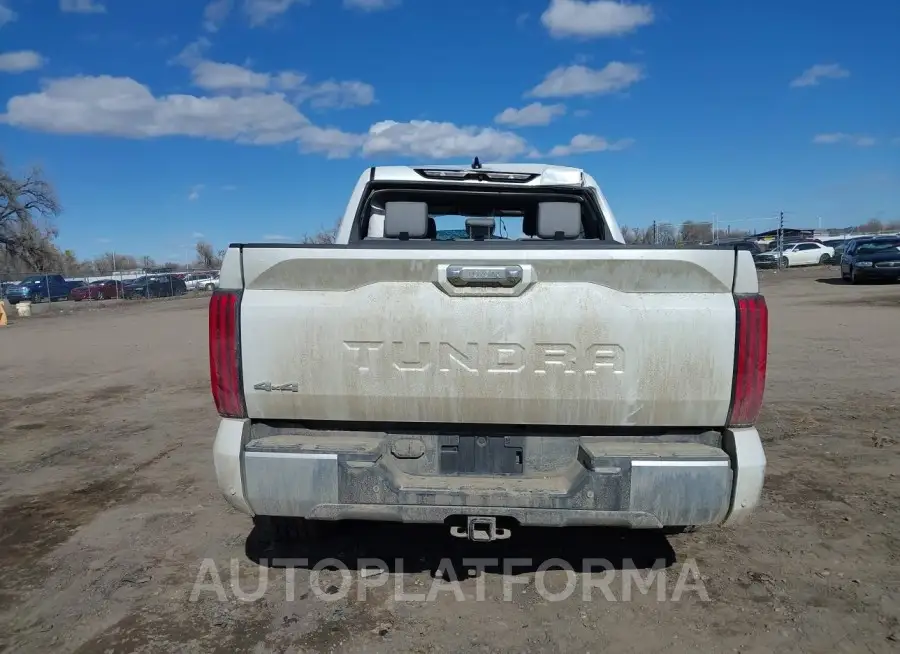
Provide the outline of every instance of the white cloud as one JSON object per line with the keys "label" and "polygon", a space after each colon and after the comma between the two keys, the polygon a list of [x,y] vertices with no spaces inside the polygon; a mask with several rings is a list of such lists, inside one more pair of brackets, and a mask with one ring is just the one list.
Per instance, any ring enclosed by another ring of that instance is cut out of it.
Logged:
{"label": "white cloud", "polygon": [[338,129],[315,126],[280,93],[257,93],[236,97],[175,94],[155,97],[149,88],[130,78],[100,76],[64,78],[49,81],[41,92],[13,97],[7,102],[7,113],[0,115],[0,122],[11,126],[61,134],[100,135],[139,139],[178,136],[230,141],[263,146],[297,141],[302,152],[325,154],[329,157],[346,157],[357,151],[365,140],[365,135],[349,134]]}
{"label": "white cloud", "polygon": [[[200,196],[200,192],[204,189],[205,185],[201,184],[197,184],[192,187],[189,193],[188,197],[188,201],[194,201],[198,200]],[[202,237],[202,234],[199,235],[195,234],[195,238]]]}
{"label": "white cloud", "polygon": [[623,139],[613,142],[609,142],[604,138],[599,136],[584,134],[578,134],[572,138],[568,144],[562,145],[558,145],[551,149],[548,156],[557,157],[563,157],[581,153],[608,151],[617,151],[625,149],[634,143],[634,139]]}
{"label": "white cloud", "polygon": [[194,232],[191,237],[197,239],[205,237],[204,236],[204,234],[199,232]]}
{"label": "white cloud", "polygon": [[106,13],[106,6],[96,0],[60,0],[59,5],[61,11],[69,13],[80,13],[84,14],[97,13]]}
{"label": "white cloud", "polygon": [[211,41],[205,37],[199,37],[199,38],[185,46],[178,54],[169,61],[170,64],[177,64],[185,66],[192,67],[203,61],[203,54],[208,50],[211,45]]}
{"label": "white cloud", "polygon": [[207,90],[218,91],[233,89],[244,90],[264,90],[271,84],[271,78],[268,74],[255,72],[247,68],[233,64],[208,61],[203,60],[196,64],[191,71],[194,85]]}
{"label": "white cloud", "polygon": [[404,123],[388,120],[371,125],[362,149],[364,155],[392,154],[440,159],[445,158],[478,156],[483,159],[515,156],[529,149],[526,141],[516,134],[495,129],[470,126],[460,127],[452,123],[415,120]]}
{"label": "white cloud", "polygon": [[[251,26],[256,27],[262,26],[285,13],[296,5],[309,5],[311,0],[243,0],[243,9]],[[343,7],[357,9],[370,12],[388,9],[399,5],[402,0],[343,0]]]}
{"label": "white cloud", "polygon": [[[313,125],[282,93],[252,92],[238,97],[177,94],[155,96],[148,87],[130,78],[106,76],[81,76],[49,80],[40,91],[10,98],[0,121],[11,126],[59,134],[98,135],[143,139],[177,136],[218,140],[259,145],[295,143],[301,152],[321,154],[333,158],[357,154],[374,155],[392,154],[437,159],[463,156],[489,158],[510,157],[532,151],[526,141],[516,134],[491,128],[418,120],[408,122],[384,121],[372,125],[366,134],[349,133],[333,127]],[[190,192],[199,194],[200,188],[196,187]]]}
{"label": "white cloud", "polygon": [[236,64],[215,62],[201,58],[202,51],[207,46],[200,41],[187,47],[175,60],[191,68],[192,77],[195,85],[206,90],[219,92],[230,91],[251,91],[276,90],[291,91],[294,99],[297,103],[307,102],[317,108],[335,108],[340,109],[369,105],[375,102],[375,91],[372,85],[356,80],[343,81],[329,80],[317,83],[307,83],[307,75],[293,71],[282,71],[274,74],[257,72]]}
{"label": "white cloud", "polygon": [[176,94],[157,97],[144,85],[130,78],[105,76],[80,76],[52,80],[46,83],[42,91],[14,97],[8,101],[6,113],[0,116],[0,122],[19,127],[63,134],[90,134],[142,139],[169,136],[183,136],[250,143],[277,143],[295,140],[301,128],[309,124],[308,120],[280,94],[256,94],[236,98],[219,96],[210,97]]}
{"label": "white cloud", "polygon": [[8,23],[16,20],[18,15],[11,9],[2,2],[0,2],[0,27]]}
{"label": "white cloud", "polygon": [[275,84],[280,88],[286,90],[295,90],[301,87],[303,83],[306,79],[306,75],[290,71],[284,71],[275,75],[274,80]]}
{"label": "white cloud", "polygon": [[561,104],[547,105],[538,102],[534,102],[520,109],[512,108],[507,108],[495,117],[495,122],[499,124],[522,127],[523,126],[542,126],[547,125],[557,117],[565,114],[566,110],[565,106]]}
{"label": "white cloud", "polygon": [[871,147],[878,142],[872,137],[864,135],[857,135],[845,133],[824,133],[814,136],[813,143],[826,145],[833,144],[849,144],[861,147]]}
{"label": "white cloud", "polygon": [[311,85],[300,84],[298,88],[297,99],[301,102],[309,101],[312,106],[319,108],[336,108],[340,109],[358,106],[368,106],[375,102],[375,88],[369,84],[357,80],[343,81],[328,80],[317,84]]}
{"label": "white cloud", "polygon": [[790,86],[796,88],[801,87],[818,86],[823,79],[839,79],[849,77],[849,71],[837,64],[816,64],[806,70],[798,77],[791,81]]}
{"label": "white cloud", "polygon": [[309,0],[244,0],[243,9],[249,20],[251,26],[257,27],[265,24],[271,20],[285,13],[295,4],[308,4]]}
{"label": "white cloud", "polygon": [[289,236],[278,234],[266,234],[262,237],[264,241],[288,241],[293,240]]}
{"label": "white cloud", "polygon": [[343,6],[346,8],[363,10],[364,11],[377,11],[389,9],[397,6],[400,4],[400,0],[343,0]]}
{"label": "white cloud", "polygon": [[579,109],[575,111],[574,110],[573,115],[580,118],[588,116],[591,112],[587,109]]}
{"label": "white cloud", "polygon": [[632,32],[641,27],[651,24],[654,20],[654,14],[650,5],[641,5],[611,0],[551,0],[550,6],[541,16],[542,23],[555,38],[580,37],[584,38],[620,36]]}
{"label": "white cloud", "polygon": [[204,20],[203,25],[206,30],[210,32],[216,32],[226,20],[231,12],[233,4],[232,0],[211,0],[206,6],[204,10]]}
{"label": "white cloud", "polygon": [[551,71],[540,84],[530,91],[527,95],[542,98],[608,94],[623,90],[646,77],[642,67],[635,64],[628,64],[614,61],[607,64],[604,68],[597,70],[582,65],[562,66]]}
{"label": "white cloud", "polygon": [[308,154],[317,153],[325,154],[328,158],[346,158],[358,151],[365,141],[365,136],[346,132],[336,128],[324,128],[311,125],[300,130],[299,137],[300,151]]}
{"label": "white cloud", "polygon": [[44,58],[38,53],[34,51],[16,51],[14,52],[0,53],[0,72],[11,73],[21,73],[37,69],[43,66],[45,62]]}

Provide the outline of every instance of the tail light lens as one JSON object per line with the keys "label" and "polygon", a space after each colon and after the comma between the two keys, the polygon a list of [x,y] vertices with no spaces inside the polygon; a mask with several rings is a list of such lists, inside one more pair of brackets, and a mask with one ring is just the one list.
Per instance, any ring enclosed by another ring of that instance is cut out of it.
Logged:
{"label": "tail light lens", "polygon": [[762,295],[736,296],[737,328],[733,390],[731,409],[727,425],[732,426],[753,426],[760,412],[765,388],[767,360],[768,313],[766,301]]}
{"label": "tail light lens", "polygon": [[227,291],[215,291],[211,297],[209,315],[209,343],[211,388],[217,411],[221,417],[244,418],[246,414],[240,370],[239,333],[239,321],[240,297],[239,293]]}

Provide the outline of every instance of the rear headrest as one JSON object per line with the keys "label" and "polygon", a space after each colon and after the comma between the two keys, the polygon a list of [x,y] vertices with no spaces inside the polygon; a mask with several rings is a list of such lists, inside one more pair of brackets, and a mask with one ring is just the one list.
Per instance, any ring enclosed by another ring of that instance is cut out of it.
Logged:
{"label": "rear headrest", "polygon": [[573,202],[542,202],[538,204],[537,221],[537,235],[543,239],[576,239],[582,234],[581,204]]}
{"label": "rear headrest", "polygon": [[522,231],[525,236],[532,237],[536,235],[537,229],[537,206],[531,205],[524,210],[522,222]]}
{"label": "rear headrest", "polygon": [[384,238],[384,227],[385,217],[383,209],[377,208],[373,208],[372,212],[369,218],[366,238]]}
{"label": "rear headrest", "polygon": [[384,237],[388,238],[411,239],[426,238],[428,234],[428,204],[423,202],[414,202],[394,201],[385,203]]}
{"label": "rear headrest", "polygon": [[465,223],[467,233],[470,239],[489,239],[494,232],[495,226],[495,220],[491,217],[467,217]]}

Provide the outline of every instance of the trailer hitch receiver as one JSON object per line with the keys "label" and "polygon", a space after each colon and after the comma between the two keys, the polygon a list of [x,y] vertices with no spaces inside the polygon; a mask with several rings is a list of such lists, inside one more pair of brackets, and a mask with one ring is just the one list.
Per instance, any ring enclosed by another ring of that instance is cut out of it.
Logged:
{"label": "trailer hitch receiver", "polygon": [[496,517],[472,516],[467,518],[467,523],[465,531],[459,526],[451,526],[451,535],[461,538],[466,538],[471,541],[476,542],[488,542],[507,539],[511,537],[511,530],[504,528],[498,528],[496,522]]}

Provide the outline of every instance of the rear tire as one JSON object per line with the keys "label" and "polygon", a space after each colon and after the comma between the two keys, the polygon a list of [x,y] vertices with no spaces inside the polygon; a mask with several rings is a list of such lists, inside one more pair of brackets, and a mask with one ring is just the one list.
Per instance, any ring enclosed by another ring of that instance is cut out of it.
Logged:
{"label": "rear tire", "polygon": [[790,264],[789,259],[786,257],[782,257],[781,262],[781,266],[784,270],[785,269],[789,268]]}
{"label": "rear tire", "polygon": [[830,263],[832,259],[833,258],[826,254],[824,254],[820,257],[819,264],[820,265],[825,265]]}

